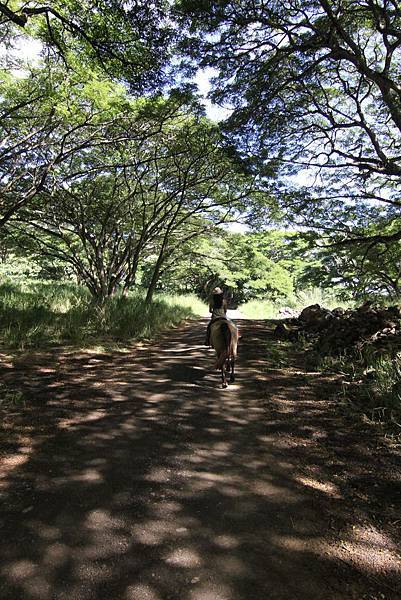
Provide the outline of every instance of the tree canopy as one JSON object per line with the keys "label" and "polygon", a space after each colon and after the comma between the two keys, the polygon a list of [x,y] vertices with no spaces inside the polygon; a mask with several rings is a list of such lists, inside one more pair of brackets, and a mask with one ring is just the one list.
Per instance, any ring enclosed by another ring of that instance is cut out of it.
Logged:
{"label": "tree canopy", "polygon": [[[393,0],[323,0],[270,2],[243,0],[188,0],[140,2],[21,2],[0,2],[0,35],[5,49],[0,56],[0,227],[5,245],[66,266],[99,298],[146,283],[149,302],[158,286],[169,286],[175,272],[177,286],[194,284],[200,294],[214,281],[225,281],[240,301],[256,297],[288,297],[302,281],[341,286],[356,296],[376,292],[399,295],[399,245],[401,234],[399,186],[401,174],[400,8]],[[219,125],[207,119],[192,79],[197,69],[214,68],[211,99],[229,108],[232,115]],[[220,232],[220,224],[238,220],[249,226],[250,234],[231,236]],[[37,56],[27,63],[20,48],[36,40]],[[290,224],[294,233],[283,239],[281,231]]]}
{"label": "tree canopy", "polygon": [[[233,112],[226,124],[227,133],[235,138],[244,155],[251,158],[259,173],[269,168],[280,175],[276,190],[287,216],[296,223],[343,233],[345,238],[350,238],[350,221],[357,227],[385,215],[390,219],[399,212],[398,188],[401,172],[400,154],[401,146],[401,91],[399,79],[401,32],[401,13],[398,3],[388,0],[358,0],[354,2],[326,0],[269,2],[244,0],[195,2],[180,0],[176,5],[177,14],[188,27],[182,43],[199,65],[216,68],[212,98],[233,108]],[[301,180],[300,171],[314,185],[294,186],[294,174],[298,173],[297,183]],[[391,238],[401,238],[400,226]]]}
{"label": "tree canopy", "polygon": [[97,69],[101,69],[111,76],[118,79],[124,78],[134,90],[152,90],[163,83],[163,67],[167,64],[170,57],[169,46],[172,30],[167,18],[168,12],[168,4],[165,0],[139,1],[129,3],[118,0],[106,0],[99,2],[89,0],[81,1],[76,0],[44,2],[28,2],[16,0],[12,2],[0,2],[0,25],[5,43],[10,46],[22,39],[32,38],[41,41],[44,54],[55,60],[59,60],[68,69],[73,69],[82,64]]}

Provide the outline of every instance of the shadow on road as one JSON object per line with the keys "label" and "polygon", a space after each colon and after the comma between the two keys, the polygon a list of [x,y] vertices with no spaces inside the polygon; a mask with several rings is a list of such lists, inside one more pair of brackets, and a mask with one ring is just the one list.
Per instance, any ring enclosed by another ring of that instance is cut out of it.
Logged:
{"label": "shadow on road", "polygon": [[[366,434],[335,412],[331,397],[336,382],[305,373],[295,365],[274,370],[266,359],[266,344],[274,344],[270,322],[241,322],[243,337],[238,364],[238,382],[227,390],[219,389],[219,376],[210,370],[214,353],[202,346],[206,320],[165,334],[158,344],[141,346],[129,353],[60,355],[53,365],[46,356],[5,375],[9,378],[17,377],[32,405],[24,411],[5,413],[4,447],[7,451],[1,472],[1,549],[0,596],[1,600],[211,600],[396,598],[401,581],[396,537],[397,505],[401,492],[398,455],[374,450]],[[387,522],[379,521],[384,500],[388,503]]]}

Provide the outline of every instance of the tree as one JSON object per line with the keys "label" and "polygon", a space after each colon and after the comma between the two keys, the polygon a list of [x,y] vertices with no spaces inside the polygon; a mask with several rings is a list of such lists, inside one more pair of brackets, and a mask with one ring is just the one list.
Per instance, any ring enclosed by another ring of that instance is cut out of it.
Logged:
{"label": "tree", "polygon": [[[39,194],[50,193],[58,170],[66,163],[71,164],[75,156],[97,146],[106,146],[111,143],[111,126],[118,114],[121,123],[129,105],[123,87],[114,85],[109,81],[83,69],[68,75],[62,70],[41,68],[31,70],[29,78],[12,77],[3,72],[2,91],[0,98],[0,134],[2,141],[0,151],[0,229],[23,208],[39,200]],[[124,132],[116,131],[115,136],[124,138]]]}
{"label": "tree", "polygon": [[4,32],[4,40],[9,46],[22,37],[37,39],[42,43],[44,53],[58,59],[69,69],[75,69],[77,65],[83,65],[98,70],[99,67],[110,76],[128,81],[132,88],[138,91],[152,90],[163,84],[163,67],[169,59],[169,45],[172,32],[171,26],[166,19],[168,3],[164,0],[138,1],[134,3],[112,0],[79,2],[75,0],[52,0],[52,2],[29,2],[17,0],[12,2],[0,2],[0,26]]}
{"label": "tree", "polygon": [[[12,226],[20,243],[68,263],[98,300],[103,301],[119,289],[125,291],[135,283],[138,267],[145,258],[152,257],[152,274],[148,284],[147,301],[151,302],[159,277],[184,243],[224,221],[254,193],[251,181],[240,173],[221,144],[218,130],[205,119],[194,116],[185,105],[185,99],[173,95],[170,99],[134,100],[127,98],[125,112],[106,111],[98,115],[97,123],[91,129],[94,139],[77,151],[53,173],[53,186],[40,192],[40,204],[20,213]],[[87,96],[83,106],[90,110]]]}
{"label": "tree", "polygon": [[[38,194],[51,184],[51,176],[60,164],[70,159],[75,152],[97,142],[92,138],[100,114],[115,108],[121,99],[122,82],[128,82],[132,92],[155,90],[164,84],[163,67],[169,56],[168,48],[171,30],[164,17],[165,0],[155,0],[151,2],[135,2],[132,6],[120,1],[92,2],[17,2],[0,2],[1,39],[5,49],[0,58],[0,229],[23,207],[38,199]],[[33,40],[39,41],[42,49],[39,64],[34,67],[26,64],[19,56],[19,47]],[[82,90],[81,101],[87,96],[93,112],[83,110],[77,90]],[[125,110],[120,101],[120,110]]]}
{"label": "tree", "polygon": [[[163,167],[167,180],[167,184],[161,184],[161,189],[169,189],[169,195],[173,194],[174,202],[168,209],[164,230],[158,241],[157,255],[147,293],[147,301],[150,302],[162,272],[169,269],[186,243],[197,238],[205,232],[211,233],[217,226],[234,218],[236,212],[243,210],[255,200],[264,190],[259,190],[254,180],[238,170],[238,163],[232,161],[232,153],[221,146],[221,137],[216,127],[202,118],[200,122],[190,119],[177,134],[172,145],[168,142],[169,153],[171,158]],[[153,171],[159,173],[159,166],[154,165]]]}
{"label": "tree", "polygon": [[254,299],[289,299],[293,294],[306,267],[310,265],[310,259],[304,255],[308,244],[298,233],[272,230],[262,233],[236,234],[220,229],[210,235],[197,238],[196,243],[188,243],[181,254],[175,261],[170,271],[163,274],[161,281],[163,290],[193,292],[207,300],[214,286],[223,285],[231,296],[233,306]]}
{"label": "tree", "polygon": [[396,223],[392,226],[385,223],[380,227],[372,226],[361,234],[364,239],[363,243],[346,244],[334,242],[334,246],[322,247],[314,251],[315,261],[307,265],[302,274],[300,280],[302,284],[315,285],[327,288],[337,288],[338,295],[359,300],[374,296],[385,296],[393,300],[398,301],[401,294],[401,241],[387,241],[383,242],[378,241],[377,236],[384,236],[391,239],[391,229],[399,227]]}
{"label": "tree", "polygon": [[[352,219],[371,221],[380,217],[399,215],[400,203],[398,194],[401,172],[401,89],[399,81],[401,34],[401,8],[394,0],[308,0],[284,1],[279,3],[245,0],[206,0],[200,3],[189,0],[176,1],[177,16],[188,26],[183,44],[202,67],[211,67],[218,70],[214,83],[213,99],[227,103],[235,109],[226,126],[227,132],[235,138],[244,155],[252,158],[255,168],[262,174],[268,168],[284,175],[275,190],[289,218],[302,225],[323,227],[328,231],[342,231],[345,238],[352,238]],[[288,177],[300,169],[307,169],[310,176],[315,176],[314,189],[291,190],[291,181]],[[391,238],[401,239],[400,225]]]}

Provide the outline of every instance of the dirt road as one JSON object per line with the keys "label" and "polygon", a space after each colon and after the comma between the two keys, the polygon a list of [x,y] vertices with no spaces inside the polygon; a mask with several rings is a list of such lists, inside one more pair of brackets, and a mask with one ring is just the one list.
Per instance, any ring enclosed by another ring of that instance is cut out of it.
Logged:
{"label": "dirt road", "polygon": [[202,346],[206,320],[190,323],[163,336],[159,343],[143,345],[123,354],[58,353],[34,355],[11,368],[5,360],[1,373],[9,385],[19,385],[28,401],[25,409],[2,410],[0,490],[0,599],[5,600],[322,600],[340,599],[391,600],[401,597],[401,479],[399,450],[386,447],[367,425],[357,423],[336,409],[338,381],[302,370],[302,356],[291,356],[279,367],[266,358],[268,349],[280,343],[273,339],[271,322],[240,322],[243,337],[239,355],[237,384],[221,391],[218,375],[210,370],[214,354]]}

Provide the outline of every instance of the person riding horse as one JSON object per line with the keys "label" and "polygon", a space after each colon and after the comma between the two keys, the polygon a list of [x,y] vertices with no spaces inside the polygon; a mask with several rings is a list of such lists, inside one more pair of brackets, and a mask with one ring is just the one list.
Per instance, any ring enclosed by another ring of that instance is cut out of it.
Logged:
{"label": "person riding horse", "polygon": [[228,305],[222,289],[217,286],[213,291],[212,296],[209,303],[209,311],[211,314],[211,319],[209,323],[208,323],[205,342],[205,346],[210,346],[210,328],[213,322],[218,319],[226,319]]}
{"label": "person riding horse", "polygon": [[227,377],[229,373],[229,383],[235,382],[235,360],[237,355],[238,335],[238,328],[227,316],[228,303],[224,296],[223,291],[219,288],[214,288],[209,307],[211,314],[211,319],[208,325],[205,343],[208,346],[212,345],[217,356],[215,364],[215,368],[221,370],[222,387],[226,389],[228,384]]}

